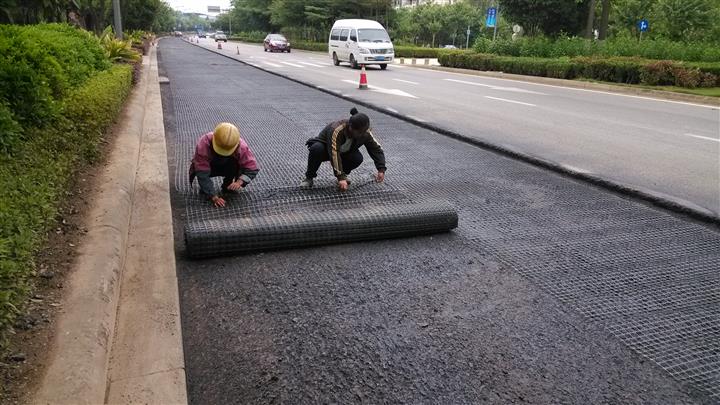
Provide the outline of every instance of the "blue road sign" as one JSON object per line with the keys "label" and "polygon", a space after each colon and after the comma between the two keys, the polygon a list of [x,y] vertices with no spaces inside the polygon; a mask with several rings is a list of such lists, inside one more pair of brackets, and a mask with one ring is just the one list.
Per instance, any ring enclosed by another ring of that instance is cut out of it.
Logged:
{"label": "blue road sign", "polygon": [[642,20],[638,22],[638,27],[641,32],[645,32],[648,31],[649,27],[649,23],[646,19],[642,19]]}
{"label": "blue road sign", "polygon": [[488,9],[486,21],[486,27],[494,27],[496,26],[497,16],[497,8],[493,7],[492,7]]}

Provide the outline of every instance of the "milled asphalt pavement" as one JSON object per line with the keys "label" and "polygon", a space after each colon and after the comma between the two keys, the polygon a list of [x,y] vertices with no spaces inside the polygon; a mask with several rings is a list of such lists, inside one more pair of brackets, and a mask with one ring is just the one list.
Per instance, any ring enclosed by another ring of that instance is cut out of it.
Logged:
{"label": "milled asphalt pavement", "polygon": [[[183,257],[182,228],[196,201],[190,194],[186,175],[193,139],[223,120],[235,122],[258,158],[262,171],[246,193],[299,182],[307,153],[303,144],[329,121],[347,116],[352,103],[258,70],[173,38],[160,42],[160,70],[171,82],[162,88],[170,169],[174,176],[173,206],[184,345],[190,403],[717,403],[720,399],[720,242],[719,230],[417,127],[375,111],[366,110],[388,157],[387,184],[412,192],[448,200],[459,211],[460,227],[452,233],[435,236],[294,250],[192,262]],[[350,176],[356,185],[370,174],[372,166],[367,155],[365,167]],[[331,171],[323,166],[321,186],[331,186]]]}

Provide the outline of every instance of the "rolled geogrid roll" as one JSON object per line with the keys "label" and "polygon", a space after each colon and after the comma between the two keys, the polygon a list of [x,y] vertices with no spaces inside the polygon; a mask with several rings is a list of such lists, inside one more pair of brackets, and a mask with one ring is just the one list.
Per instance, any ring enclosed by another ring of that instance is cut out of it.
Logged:
{"label": "rolled geogrid roll", "polygon": [[203,258],[309,246],[364,241],[425,235],[450,231],[458,226],[458,215],[454,208],[444,201],[426,201],[428,202],[334,210],[293,212],[281,215],[274,215],[218,220],[208,220],[188,223],[185,228],[186,254],[193,258]]}

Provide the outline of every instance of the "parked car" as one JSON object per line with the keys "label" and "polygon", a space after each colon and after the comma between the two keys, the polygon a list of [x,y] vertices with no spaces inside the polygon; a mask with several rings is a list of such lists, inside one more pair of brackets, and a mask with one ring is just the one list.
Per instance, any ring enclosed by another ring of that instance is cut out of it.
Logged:
{"label": "parked car", "polygon": [[454,45],[445,45],[441,48],[446,49],[459,49]]}
{"label": "parked car", "polygon": [[227,37],[224,33],[223,31],[216,31],[214,34],[215,43],[216,42],[222,41],[227,42]]}
{"label": "parked car", "polygon": [[328,46],[329,55],[336,67],[342,62],[349,62],[352,67],[358,69],[360,65],[377,64],[383,71],[394,58],[394,48],[391,40],[387,32],[381,24],[372,20],[349,19],[345,20],[337,20],[331,29]]}
{"label": "parked car", "polygon": [[263,41],[264,47],[265,52],[271,51],[270,52],[278,51],[291,53],[291,48],[290,43],[283,35],[277,34],[268,34]]}

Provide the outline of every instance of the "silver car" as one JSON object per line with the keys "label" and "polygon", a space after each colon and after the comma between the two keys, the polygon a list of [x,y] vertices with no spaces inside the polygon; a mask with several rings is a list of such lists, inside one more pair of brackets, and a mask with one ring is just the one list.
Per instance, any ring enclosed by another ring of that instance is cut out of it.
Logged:
{"label": "silver car", "polygon": [[215,42],[217,42],[222,41],[227,42],[227,37],[223,31],[216,31],[214,35]]}

